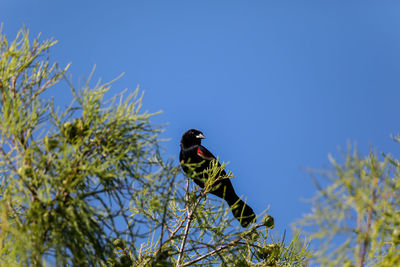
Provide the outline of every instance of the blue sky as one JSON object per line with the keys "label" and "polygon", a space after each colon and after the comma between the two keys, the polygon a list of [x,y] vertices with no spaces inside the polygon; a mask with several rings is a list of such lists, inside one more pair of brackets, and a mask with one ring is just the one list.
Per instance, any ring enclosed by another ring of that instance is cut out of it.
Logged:
{"label": "blue sky", "polygon": [[[35,35],[42,32],[42,39],[53,37],[60,42],[50,51],[52,59],[63,64],[72,63],[71,72],[75,81],[88,75],[96,63],[96,77],[108,81],[124,72],[125,76],[114,84],[112,92],[116,93],[126,88],[135,89],[138,84],[145,91],[144,109],[152,112],[163,110],[162,114],[152,120],[156,123],[168,123],[164,136],[172,139],[166,145],[166,155],[178,157],[181,133],[190,128],[200,128],[208,138],[202,143],[222,160],[230,162],[228,167],[236,176],[233,182],[238,194],[245,196],[256,212],[261,212],[270,204],[270,212],[275,218],[278,231],[289,229],[292,222],[310,209],[309,204],[301,201],[314,195],[315,189],[305,168],[321,169],[329,165],[327,154],[337,155],[338,147],[345,148],[348,141],[357,142],[358,148],[365,154],[372,145],[378,151],[397,153],[399,146],[390,140],[390,135],[399,133],[400,65],[400,1],[266,1],[59,1],[3,0],[0,4],[0,20],[9,39],[13,39],[23,24]],[[66,90],[59,89],[52,92],[61,105],[65,100]]]}

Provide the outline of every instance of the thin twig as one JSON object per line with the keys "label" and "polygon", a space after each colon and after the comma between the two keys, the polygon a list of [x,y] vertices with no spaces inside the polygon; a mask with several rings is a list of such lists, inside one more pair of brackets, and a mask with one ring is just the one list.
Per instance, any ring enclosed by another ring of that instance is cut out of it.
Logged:
{"label": "thin twig", "polygon": [[162,241],[164,233],[164,228],[166,217],[167,212],[167,208],[169,204],[170,200],[170,196],[172,192],[174,181],[175,183],[175,176],[171,181],[169,185],[167,196],[167,200],[164,206],[162,221],[161,226],[161,232],[159,240],[159,248],[158,252],[161,252],[163,243]]}
{"label": "thin twig", "polygon": [[186,241],[189,230],[189,227],[192,219],[191,212],[190,212],[188,200],[189,200],[189,177],[187,177],[187,181],[185,189],[185,199],[187,204],[186,208],[187,216],[187,223],[184,231],[184,235],[181,244],[176,266],[179,266],[180,263],[182,258]]}
{"label": "thin twig", "polygon": [[[183,239],[182,240],[178,258],[176,267],[177,266],[182,266],[180,265],[179,265],[183,255],[184,251],[185,245],[189,231],[190,225],[193,219],[193,214],[195,211],[198,205],[206,194],[208,192],[207,191],[203,189],[197,198],[197,199],[191,210],[190,211],[189,204],[186,209],[187,211],[187,223],[185,227]],[[186,201],[190,200],[189,199],[189,178],[188,178],[185,190],[186,192]]]}
{"label": "thin twig", "polygon": [[[207,244],[199,246],[195,247],[194,247],[184,250],[185,253],[193,251],[196,251],[202,249],[206,249],[212,247],[208,244]],[[235,244],[247,245],[251,245],[250,246],[258,249],[262,249],[262,246],[261,246],[254,244],[250,244],[246,242],[240,241]],[[170,253],[169,256],[173,256],[178,254],[180,252],[173,252],[175,253]],[[390,244],[391,244],[391,242],[387,242]],[[185,262],[184,264],[186,264]],[[183,264],[182,266],[184,266]]]}
{"label": "thin twig", "polygon": [[172,231],[169,237],[165,242],[166,243],[168,243],[175,235],[182,227],[187,218],[187,215],[186,218],[180,222],[176,229]]}
{"label": "thin twig", "polygon": [[[180,267],[189,266],[204,259],[217,253],[225,249],[238,244],[247,244],[242,241],[243,237],[241,236],[238,237],[238,238],[224,245],[222,245],[218,248],[203,255],[195,259],[188,262],[184,263],[181,265],[179,265]],[[253,226],[251,230],[252,231],[254,231],[259,228],[264,226],[264,224],[258,224],[254,226]],[[252,244],[252,246],[260,248],[259,247],[259,246]]]}
{"label": "thin twig", "polygon": [[365,262],[365,258],[367,250],[369,243],[369,237],[371,226],[373,207],[375,203],[376,197],[376,190],[378,179],[377,177],[374,177],[372,184],[372,194],[371,203],[368,210],[367,220],[366,231],[364,235],[362,243],[360,247],[359,256],[359,267],[363,267]]}
{"label": "thin twig", "polygon": [[15,209],[12,205],[10,201],[7,201],[8,206],[10,207],[12,211],[14,216],[20,227],[23,227],[23,224]]}
{"label": "thin twig", "polygon": [[219,252],[220,251],[232,246],[233,246],[239,243],[239,240],[235,240],[231,242],[222,246],[199,257],[189,262],[185,263],[181,265],[180,266],[180,267],[189,266],[205,258],[213,255]]}

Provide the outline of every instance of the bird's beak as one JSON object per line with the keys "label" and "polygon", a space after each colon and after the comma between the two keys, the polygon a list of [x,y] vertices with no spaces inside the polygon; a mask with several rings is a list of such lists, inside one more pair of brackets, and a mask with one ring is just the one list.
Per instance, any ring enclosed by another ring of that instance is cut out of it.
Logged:
{"label": "bird's beak", "polygon": [[201,139],[205,139],[205,136],[202,134],[198,134],[196,137],[196,138]]}

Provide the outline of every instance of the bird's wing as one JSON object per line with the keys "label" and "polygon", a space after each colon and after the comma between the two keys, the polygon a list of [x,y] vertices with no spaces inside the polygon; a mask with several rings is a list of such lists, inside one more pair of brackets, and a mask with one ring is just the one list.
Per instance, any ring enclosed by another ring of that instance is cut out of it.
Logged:
{"label": "bird's wing", "polygon": [[204,159],[204,160],[208,160],[210,161],[216,158],[215,157],[210,151],[209,151],[204,147],[200,145],[200,146],[197,147],[197,152],[196,150],[197,155]]}

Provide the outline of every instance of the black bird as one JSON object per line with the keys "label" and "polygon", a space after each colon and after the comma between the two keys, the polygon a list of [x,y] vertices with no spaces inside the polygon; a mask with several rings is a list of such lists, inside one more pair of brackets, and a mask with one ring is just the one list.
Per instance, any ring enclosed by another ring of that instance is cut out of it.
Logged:
{"label": "black bird", "polygon": [[[196,184],[202,188],[204,188],[204,181],[209,177],[205,171],[210,165],[211,162],[216,159],[214,155],[203,146],[201,144],[201,140],[205,138],[205,137],[201,131],[194,129],[190,129],[183,134],[180,145],[181,149],[179,158],[183,170],[186,174],[190,175]],[[242,227],[246,227],[256,220],[256,216],[252,208],[239,198],[235,192],[231,182],[229,178],[216,181],[209,192],[225,200],[230,207],[234,216],[240,223]],[[196,163],[200,164],[191,172],[188,166],[185,166],[185,163]],[[226,176],[225,170],[222,170],[219,174],[219,176]],[[217,166],[220,166],[219,161]]]}

